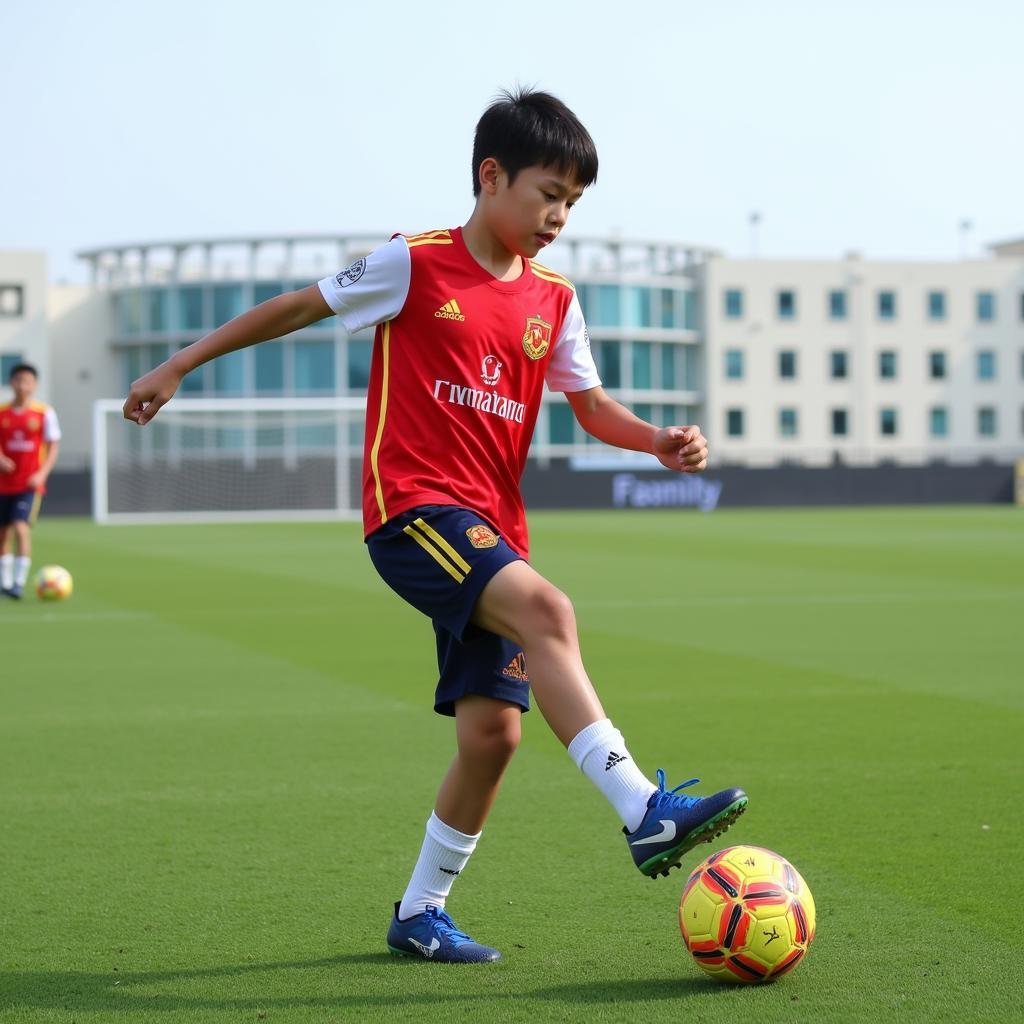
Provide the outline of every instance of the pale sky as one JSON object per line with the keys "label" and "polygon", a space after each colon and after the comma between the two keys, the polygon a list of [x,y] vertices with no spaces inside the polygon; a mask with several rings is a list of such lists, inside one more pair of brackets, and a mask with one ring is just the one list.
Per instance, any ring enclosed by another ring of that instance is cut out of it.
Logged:
{"label": "pale sky", "polygon": [[950,259],[961,253],[960,221],[969,220],[968,254],[983,255],[985,243],[1024,235],[1024,4],[1019,0],[863,0],[853,5],[826,0],[631,2],[442,2],[272,0],[5,0],[0,5],[0,197],[0,247],[46,250],[53,278],[85,279],[74,251],[113,243],[289,232],[417,231],[463,223],[472,210],[470,155],[475,121],[499,88],[524,82],[555,92],[575,110],[594,136],[601,160],[599,180],[572,213],[569,231],[685,241],[720,248],[737,258],[751,255],[750,212],[760,211],[759,255],[833,259],[854,248],[869,258]]}

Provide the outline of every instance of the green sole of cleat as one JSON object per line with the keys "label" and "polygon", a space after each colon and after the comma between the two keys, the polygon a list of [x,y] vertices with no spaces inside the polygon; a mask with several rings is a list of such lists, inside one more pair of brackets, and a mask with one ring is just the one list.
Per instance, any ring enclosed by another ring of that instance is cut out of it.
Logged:
{"label": "green sole of cleat", "polygon": [[677,846],[641,864],[639,868],[642,873],[653,879],[660,875],[667,877],[671,869],[682,867],[679,857],[701,843],[711,842],[728,830],[740,815],[745,811],[748,800],[744,798],[727,807],[717,815],[684,837]]}
{"label": "green sole of cleat", "polygon": [[391,955],[397,957],[412,957],[415,955],[408,952],[388,945],[388,950]]}

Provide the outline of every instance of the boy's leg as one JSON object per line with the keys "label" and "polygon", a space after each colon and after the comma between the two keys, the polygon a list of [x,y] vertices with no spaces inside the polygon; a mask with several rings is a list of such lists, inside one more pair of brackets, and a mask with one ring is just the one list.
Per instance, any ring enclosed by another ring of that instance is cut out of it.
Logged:
{"label": "boy's leg", "polygon": [[[14,582],[14,555],[8,548],[13,531],[8,521],[0,527],[0,588],[4,592],[9,591]],[[0,505],[6,505],[8,496],[0,496]]]}
{"label": "boy's leg", "polygon": [[440,787],[434,811],[429,819],[419,857],[408,886],[396,910],[388,936],[388,945],[392,952],[450,962],[489,962],[500,958],[498,951],[470,940],[443,911],[453,883],[465,867],[477,843],[507,765],[519,743],[521,708],[516,704],[472,694],[455,702],[457,753]]}
{"label": "boy's leg", "polygon": [[484,588],[474,610],[473,624],[509,639],[524,649],[533,694],[546,720],[582,770],[614,806],[622,820],[634,860],[642,872],[651,876],[677,865],[680,854],[724,831],[746,807],[747,798],[741,789],[728,789],[707,798],[693,798],[666,791],[662,772],[657,788],[641,773],[629,755],[621,734],[607,718],[581,659],[574,611],[569,599],[525,562],[512,562],[497,572]]}
{"label": "boy's leg", "polygon": [[31,534],[30,525],[27,520],[17,519],[13,522],[16,556],[14,562],[14,577],[13,592],[19,596],[27,582],[31,564]]}

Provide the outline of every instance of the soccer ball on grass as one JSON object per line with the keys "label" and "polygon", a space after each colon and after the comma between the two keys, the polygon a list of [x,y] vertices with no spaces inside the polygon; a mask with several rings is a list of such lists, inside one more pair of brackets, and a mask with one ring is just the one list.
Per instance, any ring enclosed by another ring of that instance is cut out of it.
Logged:
{"label": "soccer ball on grass", "polygon": [[743,983],[764,983],[792,970],[805,955],[815,933],[815,905],[805,881],[787,860],[772,851],[752,846],[734,846],[711,855],[689,875],[680,903],[679,918],[684,943],[698,965],[715,979]]}
{"label": "soccer ball on grass", "polygon": [[73,581],[70,573],[65,568],[55,565],[47,565],[40,569],[36,577],[36,592],[38,597],[43,600],[50,601],[62,600],[70,596],[73,589]]}

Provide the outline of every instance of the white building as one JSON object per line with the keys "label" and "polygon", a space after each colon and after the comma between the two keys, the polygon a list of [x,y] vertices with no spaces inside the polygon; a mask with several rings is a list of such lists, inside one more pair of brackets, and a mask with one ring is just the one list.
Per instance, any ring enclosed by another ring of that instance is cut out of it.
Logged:
{"label": "white building", "polygon": [[720,460],[755,465],[901,462],[1013,460],[1024,453],[1024,242],[994,247],[992,259],[951,262],[874,262],[853,255],[841,261],[710,260],[703,273],[706,431]]}

